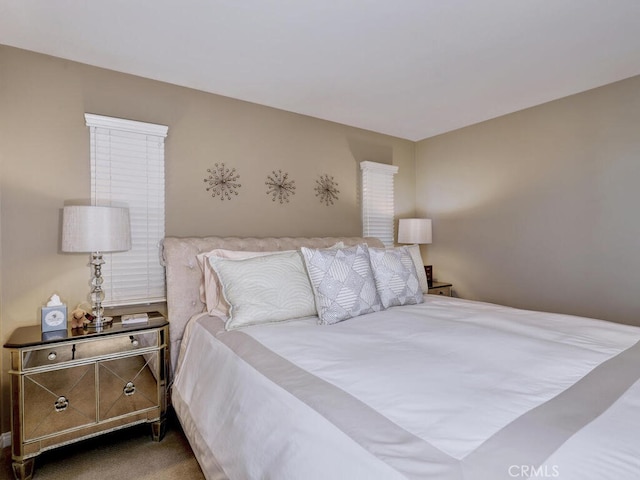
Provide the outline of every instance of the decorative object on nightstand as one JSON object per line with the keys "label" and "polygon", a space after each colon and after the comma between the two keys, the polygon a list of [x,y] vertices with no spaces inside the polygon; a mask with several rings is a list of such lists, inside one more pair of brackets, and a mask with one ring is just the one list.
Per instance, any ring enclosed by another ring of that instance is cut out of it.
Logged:
{"label": "decorative object on nightstand", "polygon": [[41,310],[41,326],[43,334],[48,332],[59,331],[67,331],[67,307],[61,301],[59,295],[53,294],[48,302]]}
{"label": "decorative object on nightstand", "polygon": [[11,447],[14,475],[17,480],[32,479],[35,459],[41,452],[137,424],[150,423],[153,440],[160,441],[165,432],[169,367],[169,323],[161,314],[152,311],[146,323],[125,325],[116,320],[111,328],[103,330],[77,329],[66,332],[64,338],[43,339],[38,325],[16,328],[4,346],[9,352],[9,367],[11,402]]}
{"label": "decorative object on nightstand", "polygon": [[124,251],[131,249],[131,242],[129,212],[128,208],[120,207],[74,205],[64,207],[63,212],[62,237],[62,251],[76,253],[91,253],[91,263],[94,269],[92,283],[91,297],[94,319],[88,326],[99,329],[112,322],[110,317],[103,317],[103,311],[102,302],[104,298],[102,287],[103,280],[101,274],[101,268],[104,263],[102,253]]}
{"label": "decorative object on nightstand", "polygon": [[433,270],[431,265],[426,265],[425,267],[424,265],[425,271],[425,275],[426,273],[427,280],[429,287],[432,287],[433,283]]}
{"label": "decorative object on nightstand", "polygon": [[[418,218],[399,219],[398,238],[398,243],[411,244],[432,244],[432,223],[430,219]],[[427,278],[428,285],[431,289],[433,283],[432,270],[432,266],[425,266],[425,271]]]}

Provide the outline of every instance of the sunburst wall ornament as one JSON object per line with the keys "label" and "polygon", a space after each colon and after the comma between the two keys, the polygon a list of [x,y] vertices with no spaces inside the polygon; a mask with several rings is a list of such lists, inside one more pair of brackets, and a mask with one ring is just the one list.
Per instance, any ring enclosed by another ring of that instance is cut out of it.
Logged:
{"label": "sunburst wall ornament", "polygon": [[340,193],[337,187],[339,185],[334,180],[333,176],[326,175],[321,175],[319,180],[316,180],[316,187],[314,188],[316,192],[316,197],[319,197],[321,203],[324,203],[326,206],[333,205],[334,201],[338,201],[338,194]]}
{"label": "sunburst wall ornament", "polygon": [[205,189],[211,192],[211,196],[214,198],[218,195],[223,202],[225,199],[230,200],[232,195],[238,196],[238,189],[242,186],[237,181],[240,177],[235,168],[230,169],[225,167],[224,163],[218,164],[216,162],[213,169],[207,169],[209,176],[203,180],[210,185]]}
{"label": "sunburst wall ornament", "polygon": [[267,180],[264,184],[268,186],[267,195],[272,195],[272,201],[276,201],[277,198],[280,204],[287,202],[288,204],[290,195],[295,195],[295,180],[288,180],[288,173],[284,173],[280,170],[277,172],[272,170],[272,174],[267,176]]}

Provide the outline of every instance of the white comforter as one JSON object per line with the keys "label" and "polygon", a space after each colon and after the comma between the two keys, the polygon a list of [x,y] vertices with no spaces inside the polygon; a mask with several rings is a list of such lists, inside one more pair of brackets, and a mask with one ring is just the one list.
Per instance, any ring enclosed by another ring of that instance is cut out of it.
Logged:
{"label": "white comforter", "polygon": [[539,478],[616,480],[640,478],[640,369],[640,328],[576,317],[533,312],[427,294],[424,305],[396,307],[329,326],[317,326],[316,317],[225,332],[219,319],[205,316],[193,320],[189,326],[173,388],[173,403],[207,477],[241,479],[462,479]]}

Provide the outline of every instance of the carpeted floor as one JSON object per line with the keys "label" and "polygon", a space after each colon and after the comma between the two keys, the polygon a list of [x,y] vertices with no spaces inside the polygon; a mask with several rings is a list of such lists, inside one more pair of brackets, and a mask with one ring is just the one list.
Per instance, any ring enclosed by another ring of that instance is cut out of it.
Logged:
{"label": "carpeted floor", "polygon": [[[124,480],[128,479],[155,480],[200,480],[204,477],[177,420],[170,414],[168,421],[167,434],[161,442],[152,442],[150,435],[150,425],[140,425],[42,453],[35,461],[34,480]],[[0,479],[12,479],[11,456],[9,447],[2,450]]]}

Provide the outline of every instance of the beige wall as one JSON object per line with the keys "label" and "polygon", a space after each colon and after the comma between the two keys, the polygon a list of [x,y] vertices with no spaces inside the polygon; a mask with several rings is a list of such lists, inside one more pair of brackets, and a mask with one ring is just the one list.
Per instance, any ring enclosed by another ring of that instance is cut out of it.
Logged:
{"label": "beige wall", "polygon": [[[72,307],[84,300],[89,288],[88,256],[59,254],[59,213],[65,200],[89,198],[89,138],[83,115],[87,112],[168,125],[170,130],[166,142],[166,233],[172,235],[361,235],[357,185],[360,160],[368,160],[398,165],[396,213],[406,217],[414,213],[414,143],[329,122],[29,52],[0,45],[0,191],[0,336],[3,344],[16,327],[39,324],[39,307],[55,291]],[[241,176],[240,195],[228,202],[212,198],[205,190],[204,178],[217,161],[236,168]],[[288,204],[273,203],[266,193],[265,176],[281,168],[295,180],[296,193]],[[320,204],[313,189],[318,174],[333,174],[341,193],[338,203],[329,207]],[[3,352],[1,432],[9,431],[7,355]]]}
{"label": "beige wall", "polygon": [[433,217],[434,242],[424,250],[437,278],[454,282],[458,296],[521,307],[581,315],[640,325],[640,213],[640,76],[419,142],[416,151],[417,190],[416,205],[418,212]]}

